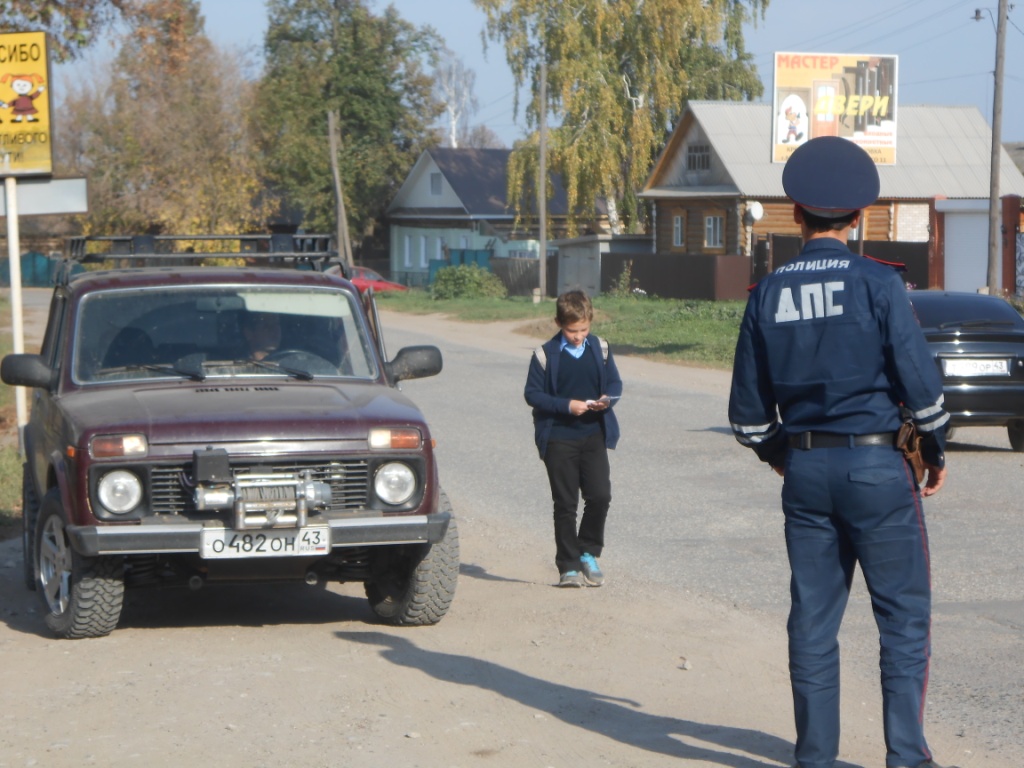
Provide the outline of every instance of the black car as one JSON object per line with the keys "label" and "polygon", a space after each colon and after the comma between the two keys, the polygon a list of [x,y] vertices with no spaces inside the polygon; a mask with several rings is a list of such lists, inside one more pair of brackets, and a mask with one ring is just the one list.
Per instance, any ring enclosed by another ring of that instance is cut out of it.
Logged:
{"label": "black car", "polygon": [[[104,636],[118,624],[126,589],[295,580],[309,584],[362,582],[374,613],[389,623],[423,625],[439,622],[452,601],[458,573],[458,534],[451,507],[439,483],[431,433],[421,411],[397,388],[402,380],[437,374],[443,365],[437,347],[409,347],[386,356],[372,291],[358,292],[323,237],[253,236],[230,238],[76,238],[55,288],[41,354],[7,355],[0,366],[3,382],[33,388],[32,416],[24,431],[23,538],[26,586],[39,591],[45,624],[61,637]],[[71,275],[75,265],[115,266]],[[223,265],[225,248],[232,248],[231,263]],[[198,253],[209,241],[215,253]]]}
{"label": "black car", "polygon": [[942,377],[946,409],[951,415],[950,426],[1006,426],[1013,451],[1024,452],[1024,318],[1010,303],[999,297],[982,294],[933,291],[911,291],[910,298]]}

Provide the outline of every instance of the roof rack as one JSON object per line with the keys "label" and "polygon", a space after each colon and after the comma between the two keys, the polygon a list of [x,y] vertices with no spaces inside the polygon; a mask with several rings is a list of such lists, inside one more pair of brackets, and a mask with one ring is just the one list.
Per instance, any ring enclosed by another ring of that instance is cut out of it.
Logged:
{"label": "roof rack", "polygon": [[[323,271],[337,265],[343,275],[347,274],[330,235],[259,234],[255,235],[108,235],[73,237],[67,239],[65,254],[68,270],[75,264],[96,264],[108,261],[167,262],[177,265],[195,264],[206,259],[243,258],[248,262],[257,261],[264,262],[263,266],[280,266]],[[205,243],[228,243],[228,248],[211,250]]]}

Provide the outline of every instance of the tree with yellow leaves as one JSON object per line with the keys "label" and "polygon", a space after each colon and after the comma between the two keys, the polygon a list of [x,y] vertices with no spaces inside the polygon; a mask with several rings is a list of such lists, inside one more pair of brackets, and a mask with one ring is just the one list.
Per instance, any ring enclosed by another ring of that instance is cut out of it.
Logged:
{"label": "tree with yellow leaves", "polygon": [[87,234],[128,234],[148,232],[175,234],[233,234],[265,230],[270,210],[261,180],[260,157],[249,131],[254,86],[245,79],[236,58],[216,49],[206,35],[197,0],[146,0],[145,14],[134,18],[113,61],[92,74],[81,73],[60,106],[55,158],[61,173],[88,177],[90,210],[81,224]]}
{"label": "tree with yellow leaves", "polygon": [[[690,99],[749,99],[760,96],[764,89],[743,44],[742,25],[748,18],[762,16],[769,0],[472,0],[486,14],[488,39],[502,42],[517,88],[530,87],[525,117],[530,128],[538,127],[541,108],[548,114],[547,166],[563,177],[575,223],[591,219],[598,199],[606,200],[613,231],[638,231],[644,223],[634,193],[643,183],[658,152]],[[511,155],[509,173],[509,199],[522,201],[518,209],[532,210],[528,197],[537,180],[539,137],[536,129]],[[539,104],[541,61],[546,62],[546,105]]]}

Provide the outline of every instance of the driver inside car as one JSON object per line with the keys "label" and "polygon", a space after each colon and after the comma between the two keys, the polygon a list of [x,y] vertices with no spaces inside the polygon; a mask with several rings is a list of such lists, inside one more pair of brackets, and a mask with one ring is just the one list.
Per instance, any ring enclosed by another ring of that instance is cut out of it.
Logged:
{"label": "driver inside car", "polygon": [[252,360],[261,361],[278,349],[281,342],[281,327],[279,317],[276,313],[246,311],[241,314],[240,321],[241,331],[248,348],[246,353]]}

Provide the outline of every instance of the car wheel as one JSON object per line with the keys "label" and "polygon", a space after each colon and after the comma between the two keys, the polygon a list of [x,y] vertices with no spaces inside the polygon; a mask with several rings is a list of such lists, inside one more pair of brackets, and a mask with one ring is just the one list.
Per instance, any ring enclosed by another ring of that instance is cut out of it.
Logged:
{"label": "car wheel", "polygon": [[[379,555],[384,562],[370,567],[376,573],[365,585],[366,595],[375,614],[391,625],[430,625],[438,623],[448,611],[454,596],[459,568],[459,539],[456,521],[452,518],[449,523],[446,533],[442,540],[434,544],[383,548]],[[447,497],[441,494],[441,508],[451,510]]]}
{"label": "car wheel", "polygon": [[1016,420],[1009,423],[1007,428],[1009,440],[1013,450],[1016,452],[1024,452],[1024,420]]}
{"label": "car wheel", "polygon": [[100,637],[109,634],[117,625],[122,609],[124,589],[123,559],[113,557],[86,557],[78,554],[71,548],[66,531],[59,491],[55,489],[47,494],[40,509],[35,539],[38,568],[38,588],[45,613],[45,623],[56,635],[66,638]]}
{"label": "car wheel", "polygon": [[27,588],[34,591],[36,587],[36,567],[34,557],[34,536],[35,526],[38,516],[38,504],[27,464],[23,468],[22,495],[22,539],[23,573],[24,581]]}

